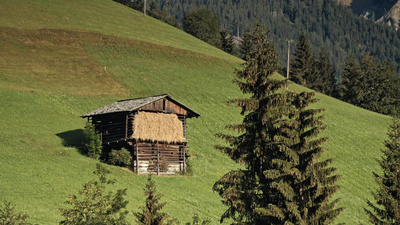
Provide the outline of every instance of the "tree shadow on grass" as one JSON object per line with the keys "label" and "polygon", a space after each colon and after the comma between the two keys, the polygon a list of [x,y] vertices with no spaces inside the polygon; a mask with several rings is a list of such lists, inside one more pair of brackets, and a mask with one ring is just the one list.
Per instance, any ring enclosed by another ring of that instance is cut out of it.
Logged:
{"label": "tree shadow on grass", "polygon": [[55,134],[60,138],[62,139],[62,144],[66,147],[72,147],[77,149],[82,155],[86,155],[86,153],[83,145],[84,137],[83,129],[78,129],[74,130],[64,132]]}

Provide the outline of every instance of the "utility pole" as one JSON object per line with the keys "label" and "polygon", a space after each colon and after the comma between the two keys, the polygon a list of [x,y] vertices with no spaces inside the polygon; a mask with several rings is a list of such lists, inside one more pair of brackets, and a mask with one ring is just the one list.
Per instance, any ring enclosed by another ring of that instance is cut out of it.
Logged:
{"label": "utility pole", "polygon": [[289,72],[290,68],[289,70],[290,64],[290,44],[291,40],[288,40],[288,54],[287,58],[288,56],[287,63],[287,69],[286,84],[286,90],[288,90],[289,74]]}
{"label": "utility pole", "polygon": [[239,25],[237,25],[237,37],[239,40]]}
{"label": "utility pole", "polygon": [[144,9],[143,14],[145,18],[146,15],[146,8],[147,4],[146,1],[148,0],[144,0],[144,6],[143,7]]}

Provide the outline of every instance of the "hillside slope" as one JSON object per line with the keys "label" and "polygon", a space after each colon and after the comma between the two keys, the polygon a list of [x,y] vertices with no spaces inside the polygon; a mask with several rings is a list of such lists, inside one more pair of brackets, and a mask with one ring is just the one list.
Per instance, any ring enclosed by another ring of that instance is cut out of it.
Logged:
{"label": "hillside slope", "polygon": [[[195,212],[201,217],[210,217],[216,225],[224,209],[218,195],[211,190],[213,183],[226,172],[238,166],[212,147],[220,141],[214,137],[215,133],[223,131],[224,126],[241,119],[237,110],[224,104],[227,100],[240,96],[240,91],[232,82],[235,68],[239,68],[241,61],[218,50],[176,29],[108,0],[66,1],[41,0],[32,2],[5,0],[0,6],[0,12],[13,12],[0,15],[0,116],[0,202],[6,199],[17,204],[17,211],[26,211],[30,216],[30,222],[42,224],[56,224],[62,219],[57,209],[65,206],[64,201],[69,194],[75,193],[92,177],[96,162],[81,154],[79,150],[85,121],[78,116],[119,99],[147,96],[167,93],[201,114],[201,118],[188,120],[188,135],[192,176],[156,177],[155,180],[164,201],[168,202],[165,211],[183,222],[189,221]],[[322,101],[315,106],[326,108],[325,119],[327,130],[323,134],[330,138],[327,144],[325,157],[335,158],[334,165],[342,176],[340,183],[343,187],[336,197],[342,198],[339,206],[346,206],[346,211],[341,214],[338,221],[353,225],[367,220],[362,208],[366,198],[371,198],[369,191],[375,186],[371,172],[379,169],[375,159],[379,157],[390,118],[358,108],[323,95],[317,95]],[[128,188],[129,210],[137,210],[144,200],[143,190],[146,179],[122,168],[109,166],[118,182],[115,188]],[[291,84],[290,90],[305,91],[303,87]],[[133,215],[128,216],[133,222]]]}
{"label": "hillside slope", "polygon": [[380,23],[385,23],[398,29],[400,24],[400,0],[337,0],[341,3],[346,6],[350,6],[352,10],[355,14],[364,16],[369,18],[373,15],[375,20]]}
{"label": "hillside slope", "polygon": [[391,7],[389,11],[378,20],[378,22],[383,22],[391,26],[393,26],[397,29],[399,28],[400,24],[400,0],[398,2]]}

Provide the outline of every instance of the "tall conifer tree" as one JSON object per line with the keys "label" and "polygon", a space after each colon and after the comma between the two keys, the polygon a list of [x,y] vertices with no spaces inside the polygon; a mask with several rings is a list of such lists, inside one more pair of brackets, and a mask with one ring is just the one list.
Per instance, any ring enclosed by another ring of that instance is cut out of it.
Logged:
{"label": "tall conifer tree", "polygon": [[352,53],[350,53],[344,65],[341,77],[340,88],[340,93],[341,99],[352,104],[356,105],[360,105],[363,100],[363,96],[360,91],[361,85],[363,78],[363,74],[359,64],[354,58]]}
{"label": "tall conifer tree", "polygon": [[288,149],[288,158],[286,163],[290,163],[292,167],[283,173],[287,178],[288,184],[292,187],[293,193],[293,199],[287,199],[289,205],[291,206],[287,208],[289,221],[294,224],[331,224],[339,213],[344,209],[340,208],[334,209],[338,199],[331,200],[332,195],[340,188],[335,184],[339,177],[336,175],[332,175],[337,169],[328,166],[332,163],[332,159],[322,160],[318,160],[324,150],[322,146],[328,138],[318,138],[318,136],[325,127],[319,114],[325,110],[319,109],[310,109],[308,105],[318,101],[314,98],[316,93],[310,93],[304,92],[297,95],[292,103],[294,106],[293,112],[289,116],[293,122],[289,124],[289,134],[286,138],[290,139],[289,143],[293,143]]}
{"label": "tall conifer tree", "polygon": [[233,36],[226,31],[227,30],[224,30],[220,31],[220,44],[219,48],[224,51],[230,54],[232,54],[234,50],[234,47]]}
{"label": "tall conifer tree", "polygon": [[304,33],[302,33],[296,46],[296,48],[293,61],[291,63],[291,79],[295,82],[299,84],[307,87],[311,87],[316,78],[315,67],[315,61],[310,43],[308,41]]}
{"label": "tall conifer tree", "polygon": [[283,203],[281,196],[270,198],[277,191],[270,188],[272,180],[267,178],[263,173],[271,167],[271,158],[279,152],[281,143],[273,141],[283,129],[279,124],[284,121],[283,116],[288,114],[286,109],[290,106],[287,104],[288,94],[279,92],[286,82],[271,78],[278,67],[277,56],[261,27],[258,24],[250,37],[254,47],[247,56],[247,60],[242,71],[237,71],[237,77],[235,81],[244,94],[251,94],[250,98],[232,100],[231,102],[242,108],[242,114],[246,114],[242,124],[229,126],[233,130],[242,131],[242,135],[236,136],[218,134],[218,136],[226,140],[231,147],[219,146],[216,147],[228,155],[234,160],[245,165],[245,169],[230,172],[224,175],[213,187],[224,199],[224,204],[229,207],[222,216],[221,221],[230,217],[240,224],[262,224],[267,221],[278,224],[284,216],[280,208]]}
{"label": "tall conifer tree", "polygon": [[399,119],[395,117],[392,124],[389,128],[388,135],[389,140],[385,142],[386,149],[382,151],[384,155],[381,160],[378,161],[383,171],[382,175],[373,172],[375,179],[379,186],[379,189],[375,192],[372,193],[377,204],[367,200],[368,205],[371,210],[365,209],[371,223],[385,225],[400,224],[400,123]]}
{"label": "tall conifer tree", "polygon": [[241,56],[242,59],[247,61],[247,58],[254,49],[254,44],[252,40],[253,39],[252,34],[248,31],[247,30],[244,34],[239,46],[240,47],[239,52]]}
{"label": "tall conifer tree", "polygon": [[336,80],[332,64],[329,61],[325,48],[322,47],[320,51],[318,59],[316,63],[316,73],[317,75],[311,87],[314,90],[323,93],[327,95],[334,96],[336,93],[337,89],[336,84]]}
{"label": "tall conifer tree", "polygon": [[323,149],[319,146],[326,140],[316,138],[322,126],[320,118],[316,116],[321,110],[309,110],[305,108],[313,101],[314,94],[308,93],[299,94],[281,91],[286,82],[272,78],[273,74],[278,68],[276,53],[259,26],[257,26],[253,38],[255,49],[249,56],[242,71],[237,71],[237,83],[244,94],[251,94],[250,98],[232,100],[231,102],[241,107],[244,118],[241,124],[227,127],[240,132],[239,136],[219,134],[217,135],[226,140],[229,146],[216,146],[235,161],[244,164],[244,169],[229,172],[216,182],[213,189],[221,195],[223,203],[229,207],[222,216],[221,221],[228,218],[232,219],[238,224],[327,224],[333,220],[341,209],[333,209],[337,200],[331,201],[330,196],[338,189],[334,183],[338,178],[330,174],[336,170],[327,166],[331,160],[322,161],[318,163],[318,158]]}

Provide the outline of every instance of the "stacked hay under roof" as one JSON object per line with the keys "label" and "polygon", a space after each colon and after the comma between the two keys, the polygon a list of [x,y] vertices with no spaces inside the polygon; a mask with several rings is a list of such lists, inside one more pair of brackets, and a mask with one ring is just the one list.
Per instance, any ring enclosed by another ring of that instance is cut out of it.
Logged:
{"label": "stacked hay under roof", "polygon": [[183,136],[183,127],[182,123],[178,118],[176,114],[166,114],[160,113],[140,112],[140,111],[134,116],[133,129],[133,133],[132,137],[139,140],[144,141],[148,141],[157,142],[155,141],[170,143],[181,143],[187,141]]}

